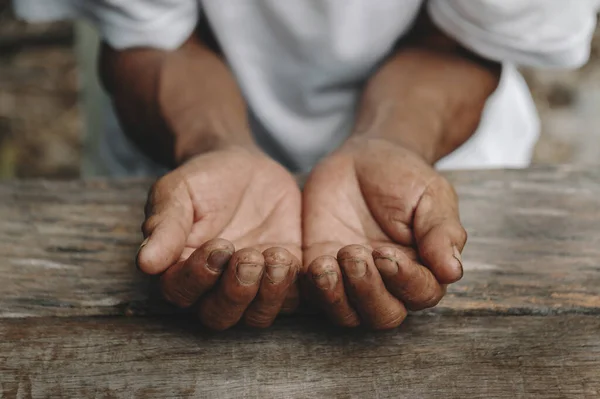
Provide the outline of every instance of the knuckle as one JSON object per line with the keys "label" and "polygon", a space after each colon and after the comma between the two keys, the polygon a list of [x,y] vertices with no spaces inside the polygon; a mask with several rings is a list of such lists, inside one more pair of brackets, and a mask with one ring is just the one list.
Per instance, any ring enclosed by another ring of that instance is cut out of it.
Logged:
{"label": "knuckle", "polygon": [[151,234],[151,233],[156,227],[159,223],[159,218],[155,215],[153,215],[149,217],[142,223],[141,229],[144,236],[147,236]]}
{"label": "knuckle", "polygon": [[163,275],[160,280],[160,285],[161,293],[164,299],[168,302],[174,305],[182,308],[186,308],[192,305],[194,301],[192,298],[194,294],[192,294],[179,285],[172,283],[177,283],[172,280],[166,275]]}
{"label": "knuckle", "polygon": [[408,208],[406,204],[397,204],[393,205],[390,205],[385,208],[385,212],[384,214],[387,219],[392,225],[403,224],[407,224],[410,220],[411,210],[406,208]]}
{"label": "knuckle", "polygon": [[388,330],[396,328],[402,324],[406,317],[406,312],[399,312],[397,313],[390,313],[387,317],[382,319],[382,320],[372,324],[371,328],[375,330]]}
{"label": "knuckle", "polygon": [[459,250],[466,243],[468,235],[466,229],[460,224],[459,220],[454,223],[451,223],[446,231],[453,243],[454,244],[459,246]]}
{"label": "knuckle", "polygon": [[443,293],[439,293],[437,292],[431,296],[427,299],[426,299],[424,303],[425,307],[423,308],[431,308],[437,306],[442,299],[444,295]]}
{"label": "knuckle", "polygon": [[162,291],[163,298],[168,302],[172,304],[181,308],[187,308],[191,306],[194,302],[191,297],[190,293],[184,292],[181,290],[176,289],[172,290],[170,289],[166,289]]}
{"label": "knuckle", "polygon": [[423,296],[423,299],[419,299],[407,301],[410,310],[417,311],[434,307],[440,302],[443,297],[443,293],[437,292],[433,292]]}
{"label": "knuckle", "polygon": [[355,314],[351,312],[347,312],[340,317],[337,324],[341,326],[341,327],[350,328],[355,328],[359,326],[360,324],[360,320]]}
{"label": "knuckle", "polygon": [[250,294],[244,290],[237,289],[233,284],[225,284],[221,291],[220,300],[222,304],[224,309],[244,309],[248,307],[254,296]]}
{"label": "knuckle", "polygon": [[268,307],[258,310],[258,309],[251,312],[247,312],[245,316],[244,321],[247,326],[258,328],[266,328],[272,325],[276,317],[276,310],[272,307]]}

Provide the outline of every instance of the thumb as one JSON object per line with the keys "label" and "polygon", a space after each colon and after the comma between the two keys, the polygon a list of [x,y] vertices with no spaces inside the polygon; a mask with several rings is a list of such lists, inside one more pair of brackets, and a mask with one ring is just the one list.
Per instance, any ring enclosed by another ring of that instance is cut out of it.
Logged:
{"label": "thumb", "polygon": [[414,234],[420,257],[423,262],[432,272],[441,284],[448,284],[458,281],[463,276],[463,268],[461,254],[467,240],[467,234],[459,219],[458,198],[452,186],[444,178],[440,177],[433,184],[429,185],[423,194],[415,210],[413,222]]}
{"label": "thumb", "polygon": [[192,201],[184,183],[178,182],[169,175],[161,179],[151,188],[146,207],[146,219],[141,227],[146,238],[140,247],[136,259],[138,267],[144,272],[150,274],[160,274],[180,259],[192,227],[194,215]]}

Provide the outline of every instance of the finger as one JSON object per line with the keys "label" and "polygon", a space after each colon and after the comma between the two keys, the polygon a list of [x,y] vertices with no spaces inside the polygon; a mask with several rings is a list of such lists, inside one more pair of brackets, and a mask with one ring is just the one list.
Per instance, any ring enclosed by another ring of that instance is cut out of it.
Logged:
{"label": "finger", "polygon": [[357,327],[360,323],[360,319],[357,313],[351,305],[345,292],[342,275],[336,259],[331,256],[322,256],[315,259],[308,267],[306,283],[309,285],[309,292],[314,298],[317,304],[329,317],[336,324],[345,327]]}
{"label": "finger", "polygon": [[388,291],[406,305],[409,310],[419,310],[435,306],[442,298],[445,293],[445,287],[440,285],[430,270],[419,264],[398,248],[390,247],[383,247],[375,250],[372,255],[376,266],[383,280]]}
{"label": "finger", "polygon": [[294,275],[294,277],[289,287],[285,298],[280,310],[280,314],[291,314],[295,312],[299,306],[300,302],[300,293],[298,280],[297,278],[300,270],[299,266],[298,269]]}
{"label": "finger", "polygon": [[[299,244],[297,245],[291,245],[278,247],[288,252],[294,260],[294,267],[297,269],[293,275],[293,278],[288,288],[282,305],[279,312],[281,314],[291,314],[295,312],[300,304],[300,290],[298,277],[301,272],[302,266],[301,268],[302,251]],[[297,242],[301,242],[300,237]]]}
{"label": "finger", "polygon": [[186,261],[179,262],[165,271],[161,278],[161,290],[166,300],[178,306],[185,308],[190,306],[196,302],[202,295],[211,289],[215,285],[229,261],[234,251],[234,245],[225,239],[215,239],[207,242],[193,252]]}
{"label": "finger", "polygon": [[244,319],[246,324],[253,327],[265,328],[271,325],[280,311],[285,300],[288,289],[292,286],[299,268],[299,262],[290,252],[283,248],[274,247],[264,251],[263,254],[265,261],[265,272],[263,275],[259,290],[254,300],[244,315]]}
{"label": "finger", "polygon": [[[302,272],[303,266],[302,268],[303,253],[302,255],[301,244],[288,249],[292,256],[296,259],[297,263],[296,265],[297,269],[293,279],[287,291],[287,293],[281,308],[280,311],[281,314],[291,314],[296,311],[300,304],[300,286],[298,277]],[[298,242],[301,242],[301,236],[298,237]]]}
{"label": "finger", "polygon": [[216,288],[208,294],[205,298],[200,300],[199,315],[202,322],[208,327],[215,330],[224,330],[238,323],[246,310],[257,294],[264,268],[264,256],[255,249],[246,248],[238,251],[233,255]]}
{"label": "finger", "polygon": [[183,184],[168,175],[156,182],[150,191],[146,208],[147,217],[142,227],[143,234],[146,238],[140,247],[136,259],[138,267],[144,272],[150,274],[157,274],[162,272],[179,260],[192,227],[193,221],[193,209],[191,199]]}
{"label": "finger", "polygon": [[418,206],[415,211],[414,222],[414,230],[420,257],[424,265],[428,267],[441,284],[449,284],[461,280],[463,273],[461,254],[467,239],[467,234],[460,222],[458,208],[458,199],[452,187],[446,180],[440,179],[440,183],[429,187],[422,196]]}
{"label": "finger", "polygon": [[360,315],[362,321],[374,329],[388,329],[396,327],[402,323],[407,313],[403,304],[388,292],[374,264],[371,251],[360,245],[351,245],[343,248],[338,252],[338,261],[344,277],[345,285],[350,301],[355,307]]}

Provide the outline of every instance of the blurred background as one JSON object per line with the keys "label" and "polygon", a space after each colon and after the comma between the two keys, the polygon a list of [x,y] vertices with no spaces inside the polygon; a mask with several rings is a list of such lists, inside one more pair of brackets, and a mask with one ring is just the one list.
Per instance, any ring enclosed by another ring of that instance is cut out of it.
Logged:
{"label": "blurred background", "polygon": [[[0,178],[76,178],[81,175],[83,154],[87,145],[93,145],[94,111],[86,108],[84,98],[98,90],[96,82],[85,80],[78,66],[93,68],[93,61],[77,55],[94,43],[86,27],[65,23],[30,25],[16,20],[12,13],[9,0],[0,0]],[[600,29],[596,34],[591,62],[579,71],[523,71],[536,100],[542,121],[542,136],[536,148],[534,163],[597,163],[600,159],[600,52]]]}

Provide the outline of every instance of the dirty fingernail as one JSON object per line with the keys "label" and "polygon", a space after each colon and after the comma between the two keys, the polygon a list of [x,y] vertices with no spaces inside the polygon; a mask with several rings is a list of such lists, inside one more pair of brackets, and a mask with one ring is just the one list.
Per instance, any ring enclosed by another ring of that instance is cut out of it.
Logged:
{"label": "dirty fingernail", "polygon": [[262,267],[257,264],[238,264],[237,269],[237,275],[238,279],[241,283],[246,285],[255,284],[260,278],[262,274]]}
{"label": "dirty fingernail", "polygon": [[395,276],[398,272],[399,268],[397,262],[392,259],[388,258],[376,258],[375,263],[380,273],[385,276]]}
{"label": "dirty fingernail", "polygon": [[359,259],[347,259],[343,261],[345,266],[345,270],[348,277],[357,278],[363,277],[366,273],[366,261]]}
{"label": "dirty fingernail", "polygon": [[453,256],[456,260],[460,269],[460,272],[461,276],[462,276],[464,272],[463,268],[462,257],[460,252],[456,246],[453,246]]}
{"label": "dirty fingernail", "polygon": [[224,250],[214,250],[208,255],[206,267],[212,271],[217,272],[221,272],[231,257],[232,253],[228,251]]}
{"label": "dirty fingernail", "polygon": [[271,265],[273,266],[268,266],[266,271],[268,279],[273,283],[278,283],[283,281],[287,277],[289,270],[289,265]]}
{"label": "dirty fingernail", "polygon": [[330,290],[334,289],[338,281],[337,273],[333,272],[326,272],[321,274],[314,277],[314,281],[316,285],[319,289],[326,290]]}

